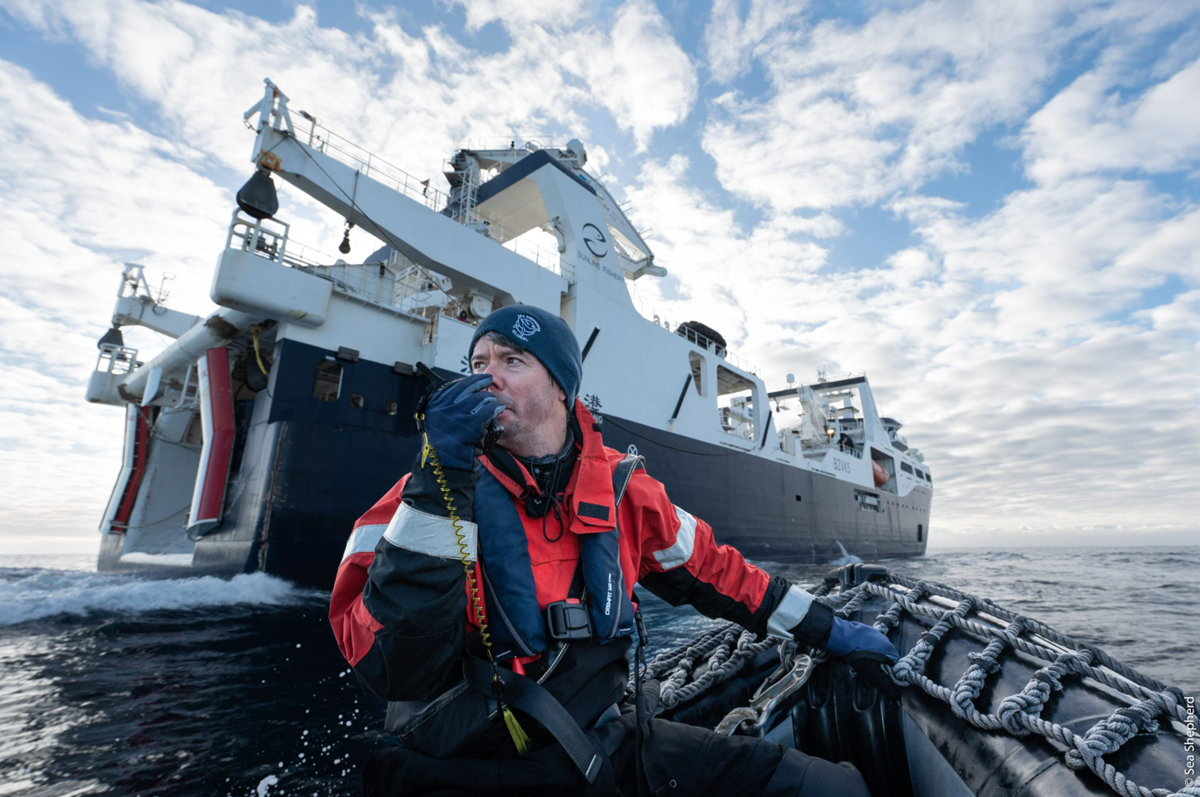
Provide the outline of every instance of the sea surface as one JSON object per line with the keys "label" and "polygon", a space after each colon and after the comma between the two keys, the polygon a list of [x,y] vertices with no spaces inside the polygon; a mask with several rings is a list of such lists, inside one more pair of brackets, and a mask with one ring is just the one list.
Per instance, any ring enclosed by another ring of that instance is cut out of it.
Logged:
{"label": "sea surface", "polygon": [[[95,573],[91,556],[0,556],[0,796],[149,795],[239,796],[359,794],[359,770],[367,754],[382,742],[383,703],[363,693],[336,648],[325,617],[326,595],[260,574],[165,581]],[[888,563],[896,572],[957,587],[1031,616],[1191,695],[1200,695],[1198,582],[1200,546],[1183,547],[950,550]],[[650,597],[645,608],[653,649],[673,648],[714,624],[689,609],[676,609]],[[762,564],[769,571],[804,584],[817,583],[830,567]]]}

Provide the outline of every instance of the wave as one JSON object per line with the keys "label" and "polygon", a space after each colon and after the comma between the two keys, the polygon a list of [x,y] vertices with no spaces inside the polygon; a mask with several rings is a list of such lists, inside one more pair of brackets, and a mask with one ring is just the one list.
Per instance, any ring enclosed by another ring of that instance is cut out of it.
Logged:
{"label": "wave", "polygon": [[163,610],[190,610],[221,606],[246,605],[270,606],[299,604],[314,597],[317,593],[264,573],[240,574],[228,580],[212,576],[167,580],[146,580],[134,576],[51,570],[0,570],[0,628],[44,618],[65,615],[81,616],[93,613],[112,613],[124,615]]}
{"label": "wave", "polygon": [[842,555],[826,563],[828,565],[839,566],[862,562],[863,560],[857,556],[849,553],[841,542],[835,541]]}

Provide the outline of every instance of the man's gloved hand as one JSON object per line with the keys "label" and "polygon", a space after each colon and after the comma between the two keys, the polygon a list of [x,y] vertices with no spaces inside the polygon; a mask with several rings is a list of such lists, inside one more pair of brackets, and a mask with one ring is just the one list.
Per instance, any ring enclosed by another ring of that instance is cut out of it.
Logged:
{"label": "man's gloved hand", "polygon": [[861,623],[837,618],[831,608],[815,600],[809,607],[802,620],[790,633],[796,641],[845,659],[857,673],[882,692],[893,697],[898,696],[900,688],[883,668],[894,663],[898,658],[898,652],[886,636],[871,626]]}
{"label": "man's gloved hand", "polygon": [[835,617],[828,639],[824,646],[826,653],[844,658],[856,672],[883,693],[893,697],[898,696],[900,689],[883,667],[893,665],[898,659],[898,652],[886,636],[872,626]]}
{"label": "man's gloved hand", "polygon": [[482,452],[483,440],[487,425],[503,412],[505,407],[497,398],[483,390],[494,381],[489,374],[476,374],[440,385],[423,399],[421,410],[424,414],[424,429],[429,445],[435,449],[443,467],[464,470],[472,470],[476,459]]}

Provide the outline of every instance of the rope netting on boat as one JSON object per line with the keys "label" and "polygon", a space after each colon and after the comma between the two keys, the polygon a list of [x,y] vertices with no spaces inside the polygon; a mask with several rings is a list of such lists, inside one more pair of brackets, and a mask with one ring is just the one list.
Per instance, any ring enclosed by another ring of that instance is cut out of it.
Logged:
{"label": "rope netting on boat", "polygon": [[[854,564],[833,572],[813,594],[847,619],[875,598],[888,604],[873,623],[883,634],[898,626],[904,613],[933,622],[892,668],[892,678],[903,687],[916,687],[949,706],[953,714],[979,729],[1021,737],[1037,734],[1066,747],[1064,762],[1071,770],[1089,769],[1123,797],[1200,797],[1200,785],[1188,785],[1179,791],[1138,785],[1105,760],[1138,734],[1154,733],[1165,727],[1184,739],[1190,716],[1183,693],[1120,663],[1098,648],[1077,641],[1037,621],[1001,607],[990,601],[943,585],[889,574],[883,566]],[[747,707],[735,709],[716,729],[724,733],[761,730],[784,696],[798,690],[825,656],[817,651],[805,656],[794,643],[774,637],[760,638],[732,623],[705,633],[687,645],[662,653],[645,666],[644,677],[661,681],[661,705],[669,710],[698,696],[729,679],[762,652],[779,645],[781,667],[762,684]],[[1124,696],[1126,703],[1079,734],[1040,715],[1053,693],[1063,690],[1065,677],[1087,677]],[[975,705],[991,675],[1001,671],[1000,655],[1007,647],[1050,663],[1038,669],[1019,692],[1001,698],[995,713],[983,713]],[[924,673],[931,657],[950,629],[958,629],[984,645],[967,656],[971,663],[955,684],[943,685]]]}

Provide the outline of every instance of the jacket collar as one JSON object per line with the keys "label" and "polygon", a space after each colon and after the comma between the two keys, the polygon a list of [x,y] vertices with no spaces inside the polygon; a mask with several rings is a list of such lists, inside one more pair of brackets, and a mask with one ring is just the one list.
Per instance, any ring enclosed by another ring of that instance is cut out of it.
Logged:
{"label": "jacket collar", "polygon": [[[579,434],[576,443],[579,456],[566,492],[570,515],[570,530],[577,534],[611,531],[616,528],[615,505],[612,483],[612,470],[604,447],[599,424],[581,401],[576,399],[574,409]],[[506,450],[499,448],[488,453],[481,461],[487,471],[517,499],[522,499],[531,492],[538,492],[535,481],[525,466]]]}

